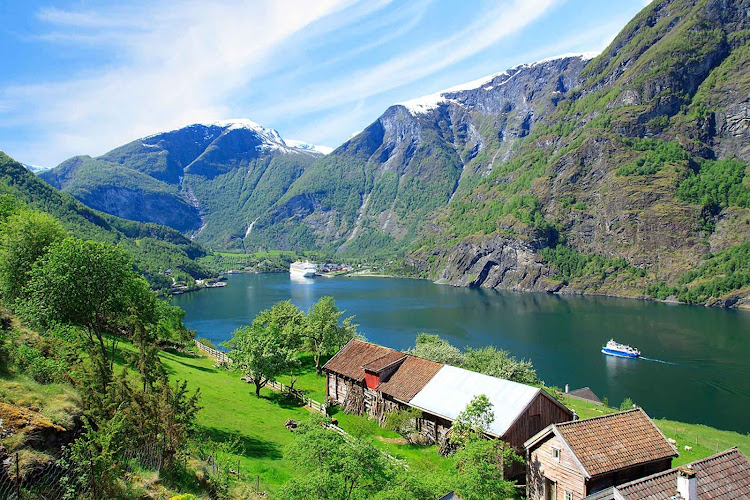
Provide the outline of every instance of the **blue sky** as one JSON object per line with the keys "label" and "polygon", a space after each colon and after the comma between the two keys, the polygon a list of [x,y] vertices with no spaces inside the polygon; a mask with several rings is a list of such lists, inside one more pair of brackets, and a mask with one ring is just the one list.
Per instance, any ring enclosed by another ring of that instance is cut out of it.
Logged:
{"label": "blue sky", "polygon": [[147,0],[124,1],[74,0],[66,1],[8,0],[0,3],[2,66],[0,73],[0,148],[21,162],[50,167],[75,154],[98,155],[138,137],[202,121],[244,117],[278,130],[282,137],[335,147],[376,119],[391,104],[424,95],[521,64],[564,53],[601,50],[647,2],[643,0],[463,0],[459,1],[425,0],[271,0],[233,1]]}

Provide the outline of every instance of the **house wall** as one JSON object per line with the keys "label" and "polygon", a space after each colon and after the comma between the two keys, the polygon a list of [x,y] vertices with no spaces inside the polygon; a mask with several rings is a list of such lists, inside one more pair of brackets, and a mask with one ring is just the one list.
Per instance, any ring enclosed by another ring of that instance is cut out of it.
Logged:
{"label": "house wall", "polygon": [[[527,472],[527,497],[532,500],[545,500],[545,478],[557,483],[555,500],[565,500],[565,492],[570,491],[573,495],[573,499],[578,500],[582,499],[587,495],[585,477],[572,453],[564,447],[557,436],[552,435],[540,445],[532,449],[528,457]],[[553,446],[561,450],[559,461],[553,457]]]}
{"label": "house wall", "polygon": [[573,415],[571,411],[563,409],[544,394],[540,392],[525,411],[511,426],[502,438],[506,442],[513,446],[519,454],[523,455],[524,451],[523,444],[529,439],[550,424],[565,422],[569,421],[573,419]]}
{"label": "house wall", "polygon": [[348,394],[351,390],[362,391],[363,387],[356,382],[331,372],[326,372],[327,384],[327,396],[342,405],[345,401]]}

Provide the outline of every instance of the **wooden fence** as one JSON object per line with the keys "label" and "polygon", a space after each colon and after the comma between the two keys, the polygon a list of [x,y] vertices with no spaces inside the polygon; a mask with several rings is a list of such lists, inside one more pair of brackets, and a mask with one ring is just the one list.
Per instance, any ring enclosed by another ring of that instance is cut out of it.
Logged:
{"label": "wooden fence", "polygon": [[225,352],[217,350],[205,345],[198,341],[194,340],[195,345],[201,350],[207,353],[218,360],[220,362],[226,364],[231,364],[233,361],[229,358]]}
{"label": "wooden fence", "polygon": [[[324,415],[327,415],[326,405],[316,401],[306,396],[302,391],[293,389],[278,381],[270,380],[266,385],[280,392],[288,394],[301,400],[303,404]],[[195,345],[201,350],[207,353],[222,363],[231,365],[232,361],[225,352],[217,350],[207,346],[196,340]],[[241,377],[249,383],[253,380],[249,377]]]}

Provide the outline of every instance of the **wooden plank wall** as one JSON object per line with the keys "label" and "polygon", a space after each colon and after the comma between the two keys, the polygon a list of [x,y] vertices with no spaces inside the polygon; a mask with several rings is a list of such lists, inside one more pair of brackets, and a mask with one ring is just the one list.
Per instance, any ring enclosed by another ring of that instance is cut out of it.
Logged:
{"label": "wooden plank wall", "polygon": [[[584,476],[572,454],[563,446],[558,437],[554,435],[539,446],[533,449],[529,457],[527,467],[527,495],[530,500],[545,500],[545,478],[557,483],[557,494],[554,500],[564,500],[566,491],[570,491],[573,495],[574,500],[582,500],[586,495],[586,485]],[[552,448],[561,449],[559,461],[553,457]]]}
{"label": "wooden plank wall", "polygon": [[567,422],[573,419],[572,412],[565,410],[552,401],[545,395],[540,392],[525,411],[508,430],[502,439],[513,446],[519,454],[523,455],[524,451],[523,444],[527,440],[549,425],[555,423]]}

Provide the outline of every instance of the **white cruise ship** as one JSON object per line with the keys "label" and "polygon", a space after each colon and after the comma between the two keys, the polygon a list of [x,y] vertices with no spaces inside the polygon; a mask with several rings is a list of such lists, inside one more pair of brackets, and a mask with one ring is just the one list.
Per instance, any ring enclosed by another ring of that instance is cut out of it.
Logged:
{"label": "white cruise ship", "polygon": [[290,274],[294,276],[311,277],[315,275],[317,271],[317,266],[309,261],[300,262],[302,261],[298,261],[294,262],[290,265]]}

